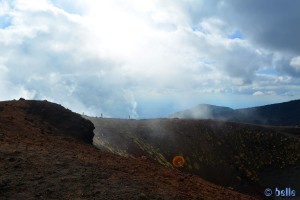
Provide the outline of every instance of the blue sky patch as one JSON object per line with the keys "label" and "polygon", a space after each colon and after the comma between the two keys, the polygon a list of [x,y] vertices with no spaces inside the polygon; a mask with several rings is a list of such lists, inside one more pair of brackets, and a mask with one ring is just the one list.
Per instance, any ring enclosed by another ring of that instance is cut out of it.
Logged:
{"label": "blue sky patch", "polygon": [[235,30],[235,31],[227,36],[229,39],[244,39],[244,38],[242,34],[239,30]]}
{"label": "blue sky patch", "polygon": [[10,26],[11,26],[12,22],[12,18],[9,16],[1,16],[0,19],[0,29],[4,29]]}
{"label": "blue sky patch", "polygon": [[274,69],[262,69],[264,70],[260,70],[256,71],[256,74],[269,75],[277,75],[277,71]]}
{"label": "blue sky patch", "polygon": [[79,5],[80,4],[77,4],[73,2],[72,1],[72,0],[63,1],[57,0],[51,0],[52,4],[57,7],[64,10],[65,11],[72,14],[76,14],[81,15],[83,14],[82,9]]}

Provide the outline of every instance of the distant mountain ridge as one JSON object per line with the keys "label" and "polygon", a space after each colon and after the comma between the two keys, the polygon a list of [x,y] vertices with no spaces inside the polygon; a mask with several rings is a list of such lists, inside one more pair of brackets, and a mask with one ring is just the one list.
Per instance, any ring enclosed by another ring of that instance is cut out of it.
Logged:
{"label": "distant mountain ridge", "polygon": [[206,104],[201,104],[193,108],[171,114],[170,118],[196,119],[209,119],[229,121],[248,123],[257,124],[267,125],[282,126],[300,126],[300,100],[295,100],[287,102],[273,104],[262,106],[248,108],[238,109],[234,109],[227,107],[218,106]]}

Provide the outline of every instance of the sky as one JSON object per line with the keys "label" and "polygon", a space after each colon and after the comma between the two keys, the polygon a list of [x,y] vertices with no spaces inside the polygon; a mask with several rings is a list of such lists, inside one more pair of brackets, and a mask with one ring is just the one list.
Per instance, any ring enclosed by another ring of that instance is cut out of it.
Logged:
{"label": "sky", "polygon": [[300,1],[266,0],[163,0],[112,0],[108,1],[88,0],[0,0],[0,101],[23,98],[42,100],[46,99],[60,104],[76,112],[94,116],[125,118],[144,118],[167,117],[171,114],[204,103],[239,108],[283,102],[300,98]]}

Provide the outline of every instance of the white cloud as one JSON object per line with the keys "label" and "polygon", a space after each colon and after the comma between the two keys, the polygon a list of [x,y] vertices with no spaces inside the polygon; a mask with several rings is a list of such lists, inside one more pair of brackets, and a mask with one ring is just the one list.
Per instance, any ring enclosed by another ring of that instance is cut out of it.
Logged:
{"label": "white cloud", "polygon": [[[138,110],[144,109],[152,103],[145,99],[158,99],[162,102],[173,102],[175,111],[177,105],[182,105],[184,100],[194,104],[199,99],[213,99],[204,96],[217,95],[222,102],[222,95],[234,95],[239,94],[252,96],[258,91],[267,94],[273,93],[280,95],[286,93],[297,95],[300,90],[297,79],[289,75],[298,68],[298,57],[292,53],[286,54],[279,49],[271,49],[254,41],[249,35],[250,30],[238,25],[238,20],[232,24],[224,10],[225,5],[214,2],[207,3],[191,1],[146,1],[130,0],[125,2],[120,0],[106,1],[55,0],[51,1],[43,0],[15,0],[11,5],[2,0],[0,13],[11,17],[11,24],[4,29],[0,29],[0,79],[2,93],[1,100],[21,97],[41,99],[46,98],[62,104],[78,112],[84,111],[88,114],[121,117],[142,117]],[[271,66],[278,69],[279,75],[265,76],[256,74],[256,71],[267,66]],[[237,30],[245,31],[245,38],[232,40],[226,36]]]}
{"label": "white cloud", "polygon": [[10,6],[9,1],[5,0],[1,0],[3,1],[0,1],[0,16],[6,15],[9,11],[10,10]]}
{"label": "white cloud", "polygon": [[264,95],[264,93],[260,91],[257,91],[252,94],[253,96],[257,96]]}
{"label": "white cloud", "polygon": [[207,18],[200,22],[200,26],[202,30],[206,33],[212,34],[215,35],[222,35],[224,33],[224,29],[228,28],[227,27],[225,23],[220,19],[215,17],[211,18]]}
{"label": "white cloud", "polygon": [[300,56],[296,56],[298,57],[293,57],[290,62],[290,65],[298,72],[300,72]]}

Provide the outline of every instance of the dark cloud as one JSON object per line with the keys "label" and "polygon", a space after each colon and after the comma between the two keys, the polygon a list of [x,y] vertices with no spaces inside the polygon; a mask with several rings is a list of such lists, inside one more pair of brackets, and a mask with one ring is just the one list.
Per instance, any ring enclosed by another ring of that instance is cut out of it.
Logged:
{"label": "dark cloud", "polygon": [[288,75],[292,77],[299,78],[300,76],[300,72],[297,68],[293,67],[293,65],[291,61],[294,59],[290,57],[287,58],[282,58],[278,60],[275,61],[274,64],[276,67],[277,71],[281,73],[282,74]]}
{"label": "dark cloud", "polygon": [[222,8],[218,14],[229,22],[228,23],[241,28],[244,36],[254,41],[259,45],[262,45],[272,50],[292,52],[296,54],[300,54],[300,28],[299,24],[300,16],[300,1],[265,0],[264,1],[258,0],[247,0],[243,1],[235,0],[230,0],[228,1],[224,1]]}

